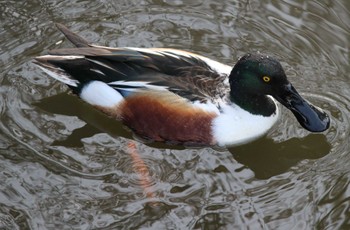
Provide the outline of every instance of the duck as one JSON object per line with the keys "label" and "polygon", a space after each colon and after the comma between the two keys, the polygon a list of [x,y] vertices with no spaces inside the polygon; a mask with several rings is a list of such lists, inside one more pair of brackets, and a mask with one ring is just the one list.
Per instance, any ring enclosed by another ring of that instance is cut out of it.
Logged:
{"label": "duck", "polygon": [[280,104],[290,110],[303,128],[311,132],[322,132],[328,129],[330,124],[330,119],[327,113],[308,102],[302,97],[288,80],[281,63],[274,57],[260,53],[249,53],[239,58],[233,67],[192,52],[169,48],[106,47],[92,44],[62,24],[57,23],[56,26],[75,47],[50,50],[48,54],[36,57],[33,62],[47,74],[57,80],[67,85],[71,91],[83,100],[108,116],[118,120],[138,136],[152,141],[183,145],[230,146],[248,143],[265,135],[278,121],[281,113]]}

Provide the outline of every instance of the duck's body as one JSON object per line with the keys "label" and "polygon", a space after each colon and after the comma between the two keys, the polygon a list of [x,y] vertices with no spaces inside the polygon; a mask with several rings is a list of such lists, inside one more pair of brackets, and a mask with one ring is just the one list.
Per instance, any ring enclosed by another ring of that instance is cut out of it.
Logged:
{"label": "duck's body", "polygon": [[[245,81],[243,76],[253,68],[264,68],[258,71],[268,71],[260,77],[268,77],[265,83],[271,80],[285,85],[290,84],[285,78],[282,68],[276,60],[262,55],[247,55],[233,68],[202,56],[188,52],[173,49],[113,48],[91,45],[62,25],[57,27],[79,48],[54,50],[48,55],[36,58],[37,64],[47,73],[58,80],[66,84],[85,101],[91,104],[108,115],[121,121],[139,135],[157,141],[161,141],[207,145],[230,145],[244,143],[255,139],[265,134],[276,122],[279,116],[279,110],[275,100],[270,95],[275,96],[277,100],[285,100],[280,96],[276,96],[268,92],[259,93],[261,85],[253,80]],[[306,112],[306,118],[319,119],[320,121],[313,124],[303,124],[300,117],[296,116],[304,127],[312,131],[322,131],[327,128],[330,121],[321,116],[327,116],[309,106]],[[252,89],[244,89],[248,83],[255,85]],[[290,97],[285,96],[286,103],[291,106]],[[282,80],[277,77],[282,74]],[[248,60],[253,62],[245,64]]]}

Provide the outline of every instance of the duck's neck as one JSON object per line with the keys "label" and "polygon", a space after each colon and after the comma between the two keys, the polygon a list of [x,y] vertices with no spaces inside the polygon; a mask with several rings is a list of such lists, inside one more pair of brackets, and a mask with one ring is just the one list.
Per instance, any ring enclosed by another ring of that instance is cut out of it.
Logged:
{"label": "duck's neck", "polygon": [[269,97],[265,95],[262,95],[248,94],[242,90],[231,88],[230,97],[231,101],[238,105],[239,106],[243,109],[253,114],[258,115],[266,116],[270,116],[276,112],[276,105],[273,100]]}

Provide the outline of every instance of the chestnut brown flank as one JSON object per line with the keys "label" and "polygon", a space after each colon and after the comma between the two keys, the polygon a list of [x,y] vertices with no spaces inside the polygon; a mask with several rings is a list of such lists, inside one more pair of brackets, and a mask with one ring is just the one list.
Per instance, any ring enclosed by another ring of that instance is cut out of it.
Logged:
{"label": "chestnut brown flank", "polygon": [[171,95],[168,93],[140,93],[133,96],[127,97],[125,101],[120,104],[114,111],[103,109],[106,113],[122,120],[124,124],[131,128],[135,133],[143,137],[146,137],[156,141],[167,141],[181,143],[203,144],[210,145],[214,144],[211,127],[212,121],[216,114],[214,113],[209,113],[199,108],[196,108],[188,104],[186,101],[175,95]]}

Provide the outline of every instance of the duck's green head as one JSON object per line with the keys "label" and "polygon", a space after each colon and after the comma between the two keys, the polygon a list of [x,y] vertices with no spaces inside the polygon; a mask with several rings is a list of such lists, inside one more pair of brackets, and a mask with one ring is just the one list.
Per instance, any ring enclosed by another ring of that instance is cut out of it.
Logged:
{"label": "duck's green head", "polygon": [[330,120],[327,114],[321,110],[310,104],[302,98],[296,90],[288,80],[284,71],[279,61],[269,56],[261,54],[247,54],[238,61],[234,67],[229,77],[231,89],[231,99],[237,104],[248,111],[257,114],[266,115],[266,111],[274,112],[274,106],[266,95],[269,95],[273,97],[288,109],[292,111],[300,124],[306,129],[312,132],[321,132],[329,128]]}

